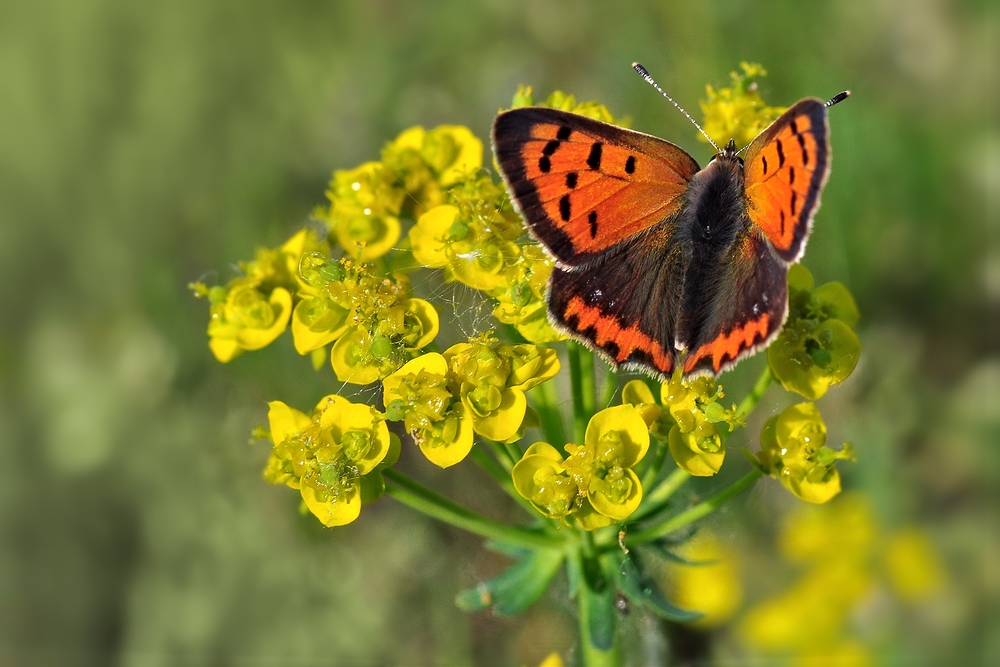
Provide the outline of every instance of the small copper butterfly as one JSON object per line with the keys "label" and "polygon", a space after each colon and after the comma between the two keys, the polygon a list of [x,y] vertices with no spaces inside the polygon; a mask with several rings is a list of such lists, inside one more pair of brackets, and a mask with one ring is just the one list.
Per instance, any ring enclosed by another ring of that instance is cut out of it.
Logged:
{"label": "small copper butterfly", "polygon": [[[777,336],[788,314],[787,268],[801,257],[831,164],[827,108],[847,98],[847,91],[826,102],[808,97],[794,104],[750,143],[742,159],[732,139],[703,169],[681,148],[660,138],[550,108],[524,107],[499,114],[493,123],[493,149],[510,194],[534,236],[556,260],[547,295],[550,320],[560,330],[603,354],[612,363],[666,377],[680,364],[684,374],[719,373],[766,346]],[[655,86],[640,64],[634,68]]]}

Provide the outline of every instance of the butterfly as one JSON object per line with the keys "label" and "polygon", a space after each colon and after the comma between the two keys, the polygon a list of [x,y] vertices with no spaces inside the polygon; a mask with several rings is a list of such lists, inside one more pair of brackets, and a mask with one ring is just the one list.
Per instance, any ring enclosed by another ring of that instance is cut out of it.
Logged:
{"label": "butterfly", "polygon": [[[844,92],[827,103],[808,97],[794,104],[750,143],[741,159],[732,140],[702,169],[686,151],[660,138],[555,109],[536,107],[520,108],[498,114],[492,129],[493,150],[510,194],[533,235],[556,260],[546,293],[550,320],[556,328],[604,355],[612,366],[642,370],[662,380],[680,368],[683,375],[719,374],[769,344],[779,333],[788,315],[787,268],[802,256],[831,166],[827,108],[847,97]],[[635,68],[654,85],[640,65]]]}

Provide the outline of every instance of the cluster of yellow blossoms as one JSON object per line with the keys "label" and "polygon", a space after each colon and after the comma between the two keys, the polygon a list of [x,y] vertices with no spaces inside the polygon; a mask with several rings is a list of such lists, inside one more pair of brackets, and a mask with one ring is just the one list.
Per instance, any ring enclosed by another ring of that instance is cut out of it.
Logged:
{"label": "cluster of yellow blossoms", "polygon": [[[524,451],[514,444],[542,420],[528,403],[527,391],[555,377],[561,367],[556,351],[543,345],[563,338],[549,325],[544,291],[554,262],[527,234],[504,189],[483,170],[483,144],[464,126],[408,129],[383,148],[381,160],[334,172],[326,194],[329,203],[313,214],[325,227],[325,235],[305,228],[277,249],[261,249],[226,286],[192,285],[210,303],[209,346],[219,361],[229,362],[244,351],[262,349],[290,328],[295,350],[311,357],[317,371],[328,361],[339,381],[363,386],[381,381],[383,411],[327,395],[309,416],[276,400],[268,413],[273,451],[265,477],[299,490],[305,506],[326,525],[341,525],[357,518],[362,504],[378,497],[384,488],[381,471],[396,460],[399,444],[389,427],[395,421],[431,462],[443,468],[458,464],[471,453],[476,436],[507,449],[513,488],[545,518],[591,530],[627,520],[643,501],[643,481],[655,483],[667,452],[685,474],[704,477],[718,473],[725,459],[727,435],[745,423],[736,406],[724,407],[722,387],[710,378],[683,379],[679,374],[659,386],[658,398],[647,383],[635,380],[623,387],[622,404],[592,414],[582,443],[536,442]],[[852,330],[858,312],[847,290],[835,282],[815,289],[807,270],[794,266],[789,275],[791,314],[787,327],[768,354],[773,374],[787,388],[813,400],[853,371],[860,347]],[[833,461],[851,456],[825,447],[825,425],[812,403],[787,408],[765,425],[757,464],[802,499],[822,503],[840,491],[840,480]],[[413,295],[407,272],[418,266],[441,270],[445,280],[461,283],[492,298],[496,321],[513,328],[528,343],[507,345],[490,331],[438,352],[433,343],[440,329],[440,314],[431,302]],[[755,133],[780,110],[762,104],[752,79],[765,74],[759,67],[745,64],[732,89],[709,90],[705,127],[729,137]],[[613,123],[605,106],[556,92],[541,104]],[[514,97],[514,107],[535,104],[531,89],[523,86]]]}

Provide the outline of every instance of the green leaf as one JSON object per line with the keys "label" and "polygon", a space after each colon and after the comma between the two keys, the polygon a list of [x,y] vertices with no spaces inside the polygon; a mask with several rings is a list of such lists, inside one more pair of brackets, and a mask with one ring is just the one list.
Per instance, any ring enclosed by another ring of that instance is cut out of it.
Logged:
{"label": "green leaf", "polygon": [[[635,603],[643,605],[655,614],[667,620],[684,623],[694,621],[701,618],[703,614],[682,609],[669,602],[655,586],[640,571],[640,565],[636,562],[638,558],[633,551],[622,557],[619,566],[615,568],[619,586],[628,598]],[[606,557],[614,559],[610,554]]]}
{"label": "green leaf", "polygon": [[500,615],[511,616],[522,612],[539,599],[548,587],[564,560],[564,554],[561,550],[540,549],[531,551],[511,567],[496,577],[458,594],[456,604],[465,611],[476,611],[491,607]]}
{"label": "green leaf", "polygon": [[581,613],[585,615],[589,636],[587,640],[591,646],[599,651],[610,651],[614,646],[616,623],[615,588],[613,584],[612,572],[606,568],[608,564],[606,557],[602,557],[599,562],[589,558],[583,562],[579,604]]}

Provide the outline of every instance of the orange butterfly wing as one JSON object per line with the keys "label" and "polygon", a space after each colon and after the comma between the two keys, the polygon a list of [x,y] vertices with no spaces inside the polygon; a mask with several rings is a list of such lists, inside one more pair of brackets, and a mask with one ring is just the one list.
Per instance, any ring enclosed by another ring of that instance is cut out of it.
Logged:
{"label": "orange butterfly wing", "polygon": [[694,159],[677,146],[656,137],[620,128],[578,115],[552,109],[532,107],[512,110],[498,115],[493,130],[494,151],[509,190],[533,232],[564,266],[581,266],[600,256],[603,252],[677,213],[681,207],[689,179],[700,169]]}
{"label": "orange butterfly wing", "polygon": [[762,230],[781,259],[789,263],[797,261],[804,251],[805,243],[811,228],[812,218],[819,205],[820,194],[829,174],[830,160],[829,135],[826,107],[821,100],[806,97],[790,108],[750,144],[745,157],[745,189],[750,220]]}

